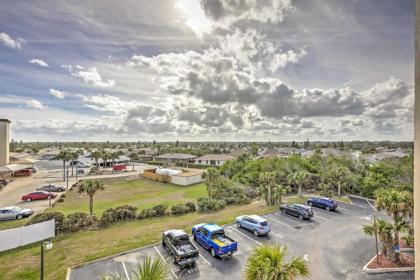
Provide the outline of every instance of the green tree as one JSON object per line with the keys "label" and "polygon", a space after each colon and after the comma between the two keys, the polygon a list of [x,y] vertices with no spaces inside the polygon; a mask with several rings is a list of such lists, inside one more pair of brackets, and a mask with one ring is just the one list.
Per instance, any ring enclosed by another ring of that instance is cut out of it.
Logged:
{"label": "green tree", "polygon": [[255,157],[258,155],[259,147],[254,141],[251,145],[250,150],[251,154]]}
{"label": "green tree", "polygon": [[[170,280],[170,271],[167,264],[159,258],[153,259],[149,256],[144,259],[143,263],[138,263],[136,269],[131,272],[129,279],[134,280]],[[126,280],[126,278],[118,274],[109,274],[102,278],[105,280]]]}
{"label": "green tree", "polygon": [[102,181],[89,179],[90,180],[86,180],[79,183],[78,190],[79,193],[84,193],[88,194],[89,198],[89,213],[90,219],[92,222],[93,212],[93,200],[95,193],[99,190],[104,190],[104,187]]}
{"label": "green tree", "polygon": [[291,173],[288,176],[288,181],[291,186],[296,186],[298,190],[298,196],[303,196],[303,188],[309,183],[310,179],[310,174],[308,171],[304,170],[299,170],[299,171]]}
{"label": "green tree", "polygon": [[310,274],[308,265],[304,259],[300,257],[293,257],[288,263],[286,260],[288,253],[286,248],[279,245],[280,244],[271,245],[265,244],[254,248],[248,260],[244,278],[247,280],[292,280],[309,277]]}
{"label": "green tree", "polygon": [[69,158],[70,157],[69,161],[70,159],[71,163],[71,176],[75,175],[74,174],[74,161],[78,159],[79,155],[76,151],[71,151]]}
{"label": "green tree", "polygon": [[363,228],[364,233],[372,237],[375,233],[375,228],[382,245],[382,251],[384,255],[389,255],[392,251],[393,242],[393,238],[392,234],[394,229],[392,224],[387,221],[383,219],[378,218],[377,220],[376,218],[376,224],[374,223],[368,225],[364,225]]}
{"label": "green tree", "polygon": [[279,186],[277,182],[277,177],[275,172],[264,172],[260,174],[259,179],[259,190],[260,194],[264,199],[265,200],[267,205],[274,205],[276,202],[276,197],[278,200],[278,195],[280,194],[280,200],[281,198],[281,194],[277,193],[277,197],[274,196],[274,189],[275,189]]}
{"label": "green tree", "polygon": [[59,159],[63,161],[63,181],[67,180],[66,179],[66,162],[70,160],[71,160],[71,151],[69,150],[63,150],[62,149],[56,158]]}
{"label": "green tree", "polygon": [[[400,233],[408,228],[407,217],[412,215],[414,205],[413,202],[413,196],[410,192],[406,191],[402,191],[395,189],[387,189],[383,188],[376,191],[376,207],[379,211],[384,210],[386,211],[388,215],[392,217],[393,221],[394,236],[394,240],[393,244],[395,249],[399,246]],[[400,255],[398,250],[394,250],[393,255],[393,261],[400,261]]]}
{"label": "green tree", "polygon": [[99,167],[99,163],[98,162],[102,155],[101,151],[100,150],[96,150],[90,154],[90,158],[93,158],[95,162],[95,164],[98,168]]}
{"label": "green tree", "polygon": [[103,169],[105,169],[106,168],[108,159],[110,159],[110,155],[107,151],[103,150],[102,152],[101,150],[101,157],[103,161]]}
{"label": "green tree", "polygon": [[215,187],[216,188],[221,176],[219,172],[216,168],[208,168],[206,172],[202,174],[203,179],[205,179],[205,183],[207,187],[208,194],[210,199],[213,199],[214,191]]}
{"label": "green tree", "polygon": [[136,170],[134,168],[134,161],[139,159],[138,153],[132,152],[134,153],[129,154],[129,157],[132,162],[132,171]]}

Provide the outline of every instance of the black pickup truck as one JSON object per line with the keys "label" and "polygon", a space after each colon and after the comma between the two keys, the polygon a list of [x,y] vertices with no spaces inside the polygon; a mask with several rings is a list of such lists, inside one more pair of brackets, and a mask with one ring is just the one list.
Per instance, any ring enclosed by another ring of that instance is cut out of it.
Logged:
{"label": "black pickup truck", "polygon": [[187,233],[182,230],[175,229],[173,230],[169,230],[164,232],[162,236],[162,244],[166,249],[173,257],[173,262],[178,265],[182,269],[186,267],[193,267],[198,259],[199,257],[199,251],[195,245],[191,242]]}

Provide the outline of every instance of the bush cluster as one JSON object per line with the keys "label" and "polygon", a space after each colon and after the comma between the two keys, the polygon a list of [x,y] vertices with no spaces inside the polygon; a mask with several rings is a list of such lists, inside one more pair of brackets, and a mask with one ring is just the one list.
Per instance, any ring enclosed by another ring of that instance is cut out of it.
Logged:
{"label": "bush cluster", "polygon": [[192,202],[186,202],[188,203],[182,204],[182,203],[174,205],[171,208],[171,214],[174,215],[180,215],[188,213],[195,212],[196,210],[196,205]]}
{"label": "bush cluster", "polygon": [[67,215],[64,221],[64,231],[73,232],[77,231],[81,229],[85,228],[90,225],[90,220],[88,214],[81,212],[76,212],[78,213],[74,213]]}
{"label": "bush cluster", "polygon": [[32,217],[32,219],[27,222],[26,225],[29,225],[43,222],[48,221],[54,219],[55,221],[55,226],[56,232],[57,234],[64,231],[65,230],[64,223],[65,219],[65,215],[60,212],[48,212],[44,213],[39,213]]}
{"label": "bush cluster", "polygon": [[129,205],[123,205],[115,208],[111,208],[104,211],[100,221],[100,225],[103,226],[107,226],[120,221],[131,220],[136,218],[136,214],[137,208]]}
{"label": "bush cluster", "polygon": [[138,216],[138,219],[143,219],[153,217],[161,217],[166,215],[167,206],[165,205],[157,205],[152,208],[144,209],[141,212]]}
{"label": "bush cluster", "polygon": [[226,206],[226,202],[224,200],[218,199],[211,199],[207,197],[200,197],[199,199],[198,197],[197,203],[199,211],[203,212],[207,212],[216,211],[222,209]]}

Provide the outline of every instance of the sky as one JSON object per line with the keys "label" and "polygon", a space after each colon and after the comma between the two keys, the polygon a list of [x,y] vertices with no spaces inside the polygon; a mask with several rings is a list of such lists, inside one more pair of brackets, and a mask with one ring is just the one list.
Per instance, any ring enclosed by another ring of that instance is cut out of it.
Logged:
{"label": "sky", "polygon": [[0,6],[0,117],[11,119],[11,137],[16,140],[31,141],[242,141],[297,141],[374,140],[413,141],[414,71],[414,0],[175,0],[65,1],[41,0],[25,1],[3,0]]}

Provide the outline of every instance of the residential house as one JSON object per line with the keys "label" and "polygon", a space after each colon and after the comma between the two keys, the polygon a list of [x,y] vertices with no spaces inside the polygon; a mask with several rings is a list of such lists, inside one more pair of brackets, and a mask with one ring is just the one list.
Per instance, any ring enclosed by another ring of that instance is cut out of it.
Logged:
{"label": "residential house", "polygon": [[220,166],[227,161],[235,159],[234,158],[234,156],[225,154],[208,154],[194,159],[195,164],[209,165],[214,166]]}
{"label": "residential house", "polygon": [[159,161],[167,164],[172,163],[186,163],[193,162],[193,158],[194,160],[196,157],[196,156],[188,154],[176,153],[167,153],[157,156],[155,156],[154,159],[155,161]]}

